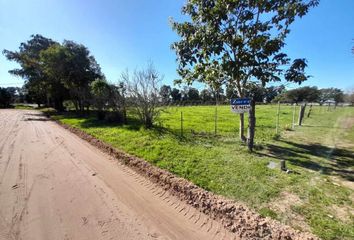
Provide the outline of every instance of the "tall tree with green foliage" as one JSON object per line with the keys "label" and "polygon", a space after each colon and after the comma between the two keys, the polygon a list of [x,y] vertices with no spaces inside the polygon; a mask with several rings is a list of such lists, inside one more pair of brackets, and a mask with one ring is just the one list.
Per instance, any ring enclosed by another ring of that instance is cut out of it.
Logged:
{"label": "tall tree with green foliage", "polygon": [[207,89],[203,89],[200,93],[200,97],[204,104],[205,103],[210,103],[213,99],[213,94],[211,90]]}
{"label": "tall tree with green foliage", "polygon": [[66,69],[66,52],[64,47],[61,44],[57,43],[52,45],[46,49],[40,52],[40,60],[39,58],[40,63],[39,67],[45,75],[45,84],[47,91],[48,96],[53,99],[54,103],[54,107],[58,110],[64,110],[63,101],[69,99],[69,90],[65,86],[63,82],[63,74]]}
{"label": "tall tree with green foliage", "polygon": [[65,40],[62,45],[66,50],[67,54],[65,74],[63,80],[64,85],[69,89],[71,98],[77,107],[81,112],[84,110],[84,106],[86,106],[89,104],[90,92],[90,83],[94,81],[95,79],[104,77],[99,66],[94,57],[90,52],[87,47],[81,44],[71,41]]}
{"label": "tall tree with green foliage", "polygon": [[102,79],[103,75],[99,66],[94,58],[89,51],[84,45],[75,43],[75,42],[66,40],[63,44],[55,44],[42,51],[40,55],[42,66],[49,79],[53,82],[53,87],[58,91],[62,91],[62,86],[66,88],[69,92],[70,97],[77,111],[84,112],[84,107],[89,105],[90,91],[90,83],[94,81],[97,77]]}
{"label": "tall tree with green foliage", "polygon": [[169,104],[171,99],[171,91],[172,91],[170,86],[168,85],[162,85],[160,89],[160,93],[159,91],[161,98],[161,100],[163,104]]}
{"label": "tall tree with green foliage", "polygon": [[311,102],[319,102],[320,98],[320,90],[315,86],[311,87],[309,86],[293,89],[286,91],[281,95],[279,97],[277,100],[280,101],[292,103]]}
{"label": "tall tree with green foliage", "polygon": [[66,40],[61,44],[40,35],[32,35],[30,40],[25,43],[21,43],[19,51],[12,51],[4,50],[3,53],[9,60],[14,61],[20,64],[20,68],[12,70],[9,72],[25,79],[25,86],[28,92],[35,101],[40,105],[46,99],[50,103],[58,110],[64,110],[63,100],[72,100],[77,110],[83,111],[85,106],[89,106],[90,90],[90,83],[97,78],[102,78],[103,76],[99,65],[86,47],[80,44]]}
{"label": "tall tree with green foliage", "polygon": [[90,86],[91,88],[92,95],[93,105],[98,111],[98,115],[97,116],[99,120],[103,120],[105,116],[105,114],[104,110],[107,110],[109,107],[110,94],[111,90],[110,86],[106,80],[104,79],[96,79],[96,80],[92,82]]}
{"label": "tall tree with green foliage", "polygon": [[126,122],[126,114],[125,97],[124,95],[125,91],[125,87],[124,83],[120,83],[116,86],[107,82],[105,78],[100,78],[93,81],[90,85],[92,95],[91,99],[93,107],[97,110],[97,116],[100,121],[106,118],[106,120],[117,122]]}
{"label": "tall tree with green foliage", "polygon": [[47,49],[51,46],[57,44],[56,42],[51,39],[42,36],[37,34],[38,35],[32,35],[30,39],[26,42],[21,43],[18,51],[3,50],[3,53],[8,60],[18,63],[20,67],[16,69],[10,70],[9,73],[21,77],[25,80],[25,86],[28,91],[33,99],[39,104],[44,102],[49,98],[48,94],[52,95],[53,101],[57,102],[56,108],[62,108],[59,98],[54,94],[51,94],[48,84],[47,83],[48,79],[46,75],[41,66],[40,55],[41,52]]}
{"label": "tall tree with green foliage", "polygon": [[172,100],[175,104],[176,103],[180,101],[181,101],[182,95],[179,89],[175,88],[174,87],[171,91],[171,94]]}
{"label": "tall tree with green foliage", "polygon": [[191,102],[200,100],[199,92],[198,89],[191,87],[189,88],[188,89],[187,96],[189,101],[191,101]]}
{"label": "tall tree with green foliage", "polygon": [[1,88],[0,86],[0,108],[6,108],[10,106],[11,100],[11,95],[10,90],[9,92],[7,88]]}
{"label": "tall tree with green foliage", "polygon": [[[297,17],[302,17],[313,7],[319,4],[319,0],[271,0],[188,0],[182,9],[182,13],[191,19],[181,23],[172,21],[172,27],[181,38],[178,42],[173,43],[172,47],[176,52],[179,65],[178,72],[184,81],[188,83],[198,81],[209,84],[213,88],[224,84],[232,86],[236,89],[239,97],[245,97],[245,87],[250,80],[260,82],[263,86],[272,81],[280,81],[283,74],[286,81],[301,83],[309,77],[303,72],[307,65],[305,59],[295,59],[287,70],[283,67],[291,63],[290,58],[283,51],[285,40],[290,31],[289,27]],[[244,115],[240,114],[240,138],[244,141]]]}

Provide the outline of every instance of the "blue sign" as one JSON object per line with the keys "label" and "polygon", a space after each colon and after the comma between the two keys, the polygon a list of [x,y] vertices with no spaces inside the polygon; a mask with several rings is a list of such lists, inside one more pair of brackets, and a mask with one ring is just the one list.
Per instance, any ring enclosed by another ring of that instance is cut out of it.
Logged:
{"label": "blue sign", "polygon": [[250,108],[251,99],[245,98],[240,98],[238,99],[231,99],[230,101],[231,107],[231,111],[235,113],[242,113],[249,112]]}
{"label": "blue sign", "polygon": [[237,99],[231,99],[231,105],[250,105],[251,99],[245,98],[241,98]]}

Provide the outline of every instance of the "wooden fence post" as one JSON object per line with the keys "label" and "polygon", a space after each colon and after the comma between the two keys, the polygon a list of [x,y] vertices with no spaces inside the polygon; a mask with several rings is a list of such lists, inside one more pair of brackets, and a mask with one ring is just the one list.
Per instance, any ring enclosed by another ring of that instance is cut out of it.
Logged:
{"label": "wooden fence post", "polygon": [[299,126],[301,126],[303,121],[304,116],[306,107],[306,103],[302,105],[301,104],[300,109],[298,123]]}

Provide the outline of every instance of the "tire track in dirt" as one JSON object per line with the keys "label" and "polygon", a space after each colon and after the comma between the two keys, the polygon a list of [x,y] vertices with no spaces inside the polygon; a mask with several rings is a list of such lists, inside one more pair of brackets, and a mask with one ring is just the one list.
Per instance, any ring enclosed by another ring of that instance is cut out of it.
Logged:
{"label": "tire track in dirt", "polygon": [[[3,156],[0,161],[2,171],[6,163],[9,159],[0,189],[0,239],[108,239],[233,239],[234,237],[217,222],[173,196],[165,189],[123,164],[119,163],[112,157],[99,151],[86,142],[50,121],[43,121],[42,116],[38,115],[38,121],[35,111],[6,111],[0,110],[0,116],[6,115],[6,123],[0,117],[0,127],[6,124],[6,129],[13,129],[6,134],[0,134],[0,142],[4,142],[3,151]],[[10,133],[15,130],[16,134]]]}
{"label": "tire track in dirt", "polygon": [[[158,197],[165,202],[165,206],[173,208],[177,214],[181,214],[186,217],[190,224],[195,225],[199,229],[207,232],[212,234],[216,239],[222,239],[226,236],[230,236],[230,234],[226,232],[222,234],[218,232],[220,231],[221,224],[217,223],[195,209],[191,214],[189,211],[184,212],[187,207],[185,203],[184,205],[180,200],[168,193],[168,191],[164,190],[160,187],[154,183],[122,164],[118,162],[115,162],[123,172],[129,176],[132,176],[134,181],[144,187],[149,189],[153,195]],[[65,149],[69,152],[71,156],[75,155],[73,151],[65,142],[60,142]],[[72,163],[76,166],[81,165],[85,165],[83,162]],[[112,157],[107,155],[106,157],[113,161]],[[90,168],[86,166],[82,166],[89,170]],[[210,221],[210,226],[205,225]],[[56,139],[64,139],[60,137]],[[105,192],[100,192],[103,194]]]}

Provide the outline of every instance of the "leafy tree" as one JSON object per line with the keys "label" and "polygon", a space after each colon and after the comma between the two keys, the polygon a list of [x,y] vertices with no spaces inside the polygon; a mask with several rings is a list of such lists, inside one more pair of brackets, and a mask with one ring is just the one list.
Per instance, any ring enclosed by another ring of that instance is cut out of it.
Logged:
{"label": "leafy tree", "polygon": [[285,86],[283,85],[279,85],[281,86],[272,86],[265,88],[265,95],[263,99],[265,102],[269,103],[273,101],[277,96],[281,94],[285,91]]}
{"label": "leafy tree", "polygon": [[[271,102],[271,101],[285,90],[285,86],[284,85],[276,86],[265,87],[260,84],[253,82],[249,82],[245,88],[245,92],[246,96],[252,97],[256,102],[267,102],[267,103]],[[226,95],[227,99],[235,98],[238,97],[237,91],[232,87],[227,86],[226,91]]]}
{"label": "leafy tree", "polygon": [[172,91],[170,86],[166,85],[162,85],[160,89],[160,95],[162,99],[163,104],[168,104],[170,102],[171,96],[171,91]]}
{"label": "leafy tree", "polygon": [[106,118],[106,120],[119,122],[126,121],[125,105],[124,92],[125,91],[124,86],[121,82],[116,86],[107,82],[105,78],[100,78],[102,79],[97,79],[90,84],[91,91],[92,97],[92,104],[97,110],[97,116],[100,121]]}
{"label": "leafy tree", "polygon": [[98,111],[98,118],[99,120],[103,120],[105,115],[103,111],[104,110],[106,110],[109,105],[108,104],[110,97],[110,90],[111,92],[110,86],[105,79],[97,79],[91,83],[91,90],[93,99],[93,105]]}
{"label": "leafy tree", "polygon": [[10,106],[11,100],[11,95],[10,91],[7,90],[9,89],[3,88],[0,87],[0,108],[6,108]]}
{"label": "leafy tree", "polygon": [[254,101],[259,102],[263,102],[263,101],[265,97],[265,93],[266,89],[260,84],[254,83],[255,82],[251,82],[245,86],[245,95],[254,99]]}
{"label": "leafy tree", "polygon": [[47,101],[47,93],[42,89],[46,89],[46,86],[44,81],[33,81],[31,82],[25,82],[24,86],[23,86],[25,94],[26,101],[32,103],[36,103],[40,108],[40,105],[46,103]]}
{"label": "leafy tree", "polygon": [[[20,65],[20,68],[11,70],[8,72],[14,75],[24,78],[25,82],[25,87],[28,91],[31,97],[38,103],[42,103],[48,99],[51,92],[49,91],[47,81],[48,79],[42,68],[40,59],[40,55],[41,51],[45,50],[51,46],[57,43],[51,39],[42,36],[37,34],[38,35],[31,35],[31,39],[24,43],[21,43],[18,51],[14,51],[4,50],[3,53],[8,60],[14,61]],[[56,108],[62,108],[62,103],[60,104],[58,99]],[[51,98],[57,99],[56,94],[52,94]]]}
{"label": "leafy tree", "polygon": [[[110,102],[109,100],[110,105],[114,112],[118,113],[115,120],[119,120],[117,118],[121,121],[125,123],[127,123],[127,109],[126,96],[127,88],[126,84],[122,81],[115,85],[113,84],[110,85],[111,90],[110,93]],[[121,119],[120,117],[121,114]]]}
{"label": "leafy tree", "polygon": [[320,97],[320,92],[317,87],[313,86],[313,87],[306,86],[306,87],[297,88],[295,89],[289,90],[283,93],[281,97],[278,100],[285,102],[297,103],[304,102],[318,102]]}
{"label": "leafy tree", "polygon": [[233,86],[229,84],[227,84],[226,87],[226,98],[230,100],[230,99],[238,97],[237,96],[237,92]]}
{"label": "leafy tree", "polygon": [[63,83],[69,90],[71,98],[77,107],[82,113],[85,105],[89,104],[90,93],[89,88],[90,83],[94,81],[95,79],[104,77],[99,66],[94,57],[90,53],[88,49],[84,45],[76,43],[72,41],[65,40],[63,44],[67,54],[66,59],[66,66],[63,78]]}
{"label": "leafy tree", "polygon": [[25,43],[21,43],[19,51],[13,51],[4,50],[3,52],[7,58],[20,64],[20,68],[12,70],[9,72],[25,79],[25,87],[31,99],[40,104],[46,101],[54,106],[58,110],[63,110],[63,100],[72,100],[77,110],[83,111],[85,105],[88,106],[90,94],[90,83],[97,78],[102,78],[103,75],[98,64],[85,46],[76,43],[72,41],[65,41],[61,44],[40,35],[32,35],[30,40]]}
{"label": "leafy tree", "polygon": [[187,97],[188,95],[188,100],[191,101],[196,101],[200,100],[199,93],[198,89],[190,87],[189,89],[188,87]]}
{"label": "leafy tree", "polygon": [[200,93],[200,97],[201,99],[204,103],[211,102],[213,100],[213,96],[212,92],[208,89],[203,89]]}
{"label": "leafy tree", "polygon": [[24,88],[22,87],[15,87],[16,93],[15,92],[14,102],[19,103],[24,103],[25,101],[25,96],[26,92]]}
{"label": "leafy tree", "polygon": [[217,85],[213,85],[215,86],[211,88],[211,91],[213,95],[213,102],[214,100],[217,105],[219,103],[217,102],[223,101],[225,99],[224,90],[221,86]]}
{"label": "leafy tree", "polygon": [[86,105],[88,107],[90,95],[90,83],[94,81],[97,77],[102,79],[103,75],[99,66],[94,58],[86,47],[80,44],[78,44],[72,41],[65,41],[62,45],[58,44],[54,44],[47,49],[41,52],[41,60],[43,64],[44,71],[52,81],[55,89],[62,91],[64,86],[69,92],[71,101],[72,100],[77,111],[83,112]]}
{"label": "leafy tree", "polygon": [[331,100],[335,102],[335,104],[339,103],[344,101],[344,93],[341,89],[335,88],[327,88],[323,89],[320,89],[320,103],[322,104],[327,101],[329,101]]}
{"label": "leafy tree", "polygon": [[185,102],[189,100],[188,94],[189,90],[189,87],[187,86],[183,86],[183,87],[180,92],[181,94],[181,100]]}
{"label": "leafy tree", "polygon": [[40,68],[42,72],[43,72],[45,76],[45,80],[44,84],[47,90],[47,96],[53,100],[55,109],[60,111],[64,110],[63,101],[69,99],[69,91],[66,87],[63,82],[64,74],[66,70],[66,52],[64,47],[58,43],[57,43],[50,46],[46,49],[40,52]]}
{"label": "leafy tree", "polygon": [[24,102],[24,97],[22,89],[18,87],[7,87],[2,89],[7,92],[6,93],[6,95],[4,92],[4,96],[10,96],[9,103],[15,103]]}
{"label": "leafy tree", "polygon": [[182,96],[180,90],[176,88],[173,88],[171,92],[172,101],[176,103],[177,102],[181,101]]}
{"label": "leafy tree", "polygon": [[[305,59],[295,59],[287,70],[284,66],[290,64],[290,58],[282,51],[285,44],[285,40],[290,31],[289,27],[297,17],[302,17],[308,12],[310,8],[318,5],[318,0],[311,0],[305,1],[297,0],[250,1],[232,0],[188,0],[181,12],[191,19],[182,23],[172,22],[172,27],[182,39],[171,46],[176,52],[179,65],[178,71],[183,80],[189,83],[196,81],[207,83],[213,88],[217,88],[223,84],[235,87],[239,97],[245,97],[247,83],[252,80],[260,82],[263,86],[267,83],[273,81],[280,81],[283,73],[286,81],[301,83],[309,77],[303,72],[307,65]],[[244,141],[244,125],[243,114],[240,114],[240,137]]]}
{"label": "leafy tree", "polygon": [[346,102],[351,103],[352,106],[354,106],[354,91],[351,92],[347,94],[346,94],[345,98]]}

